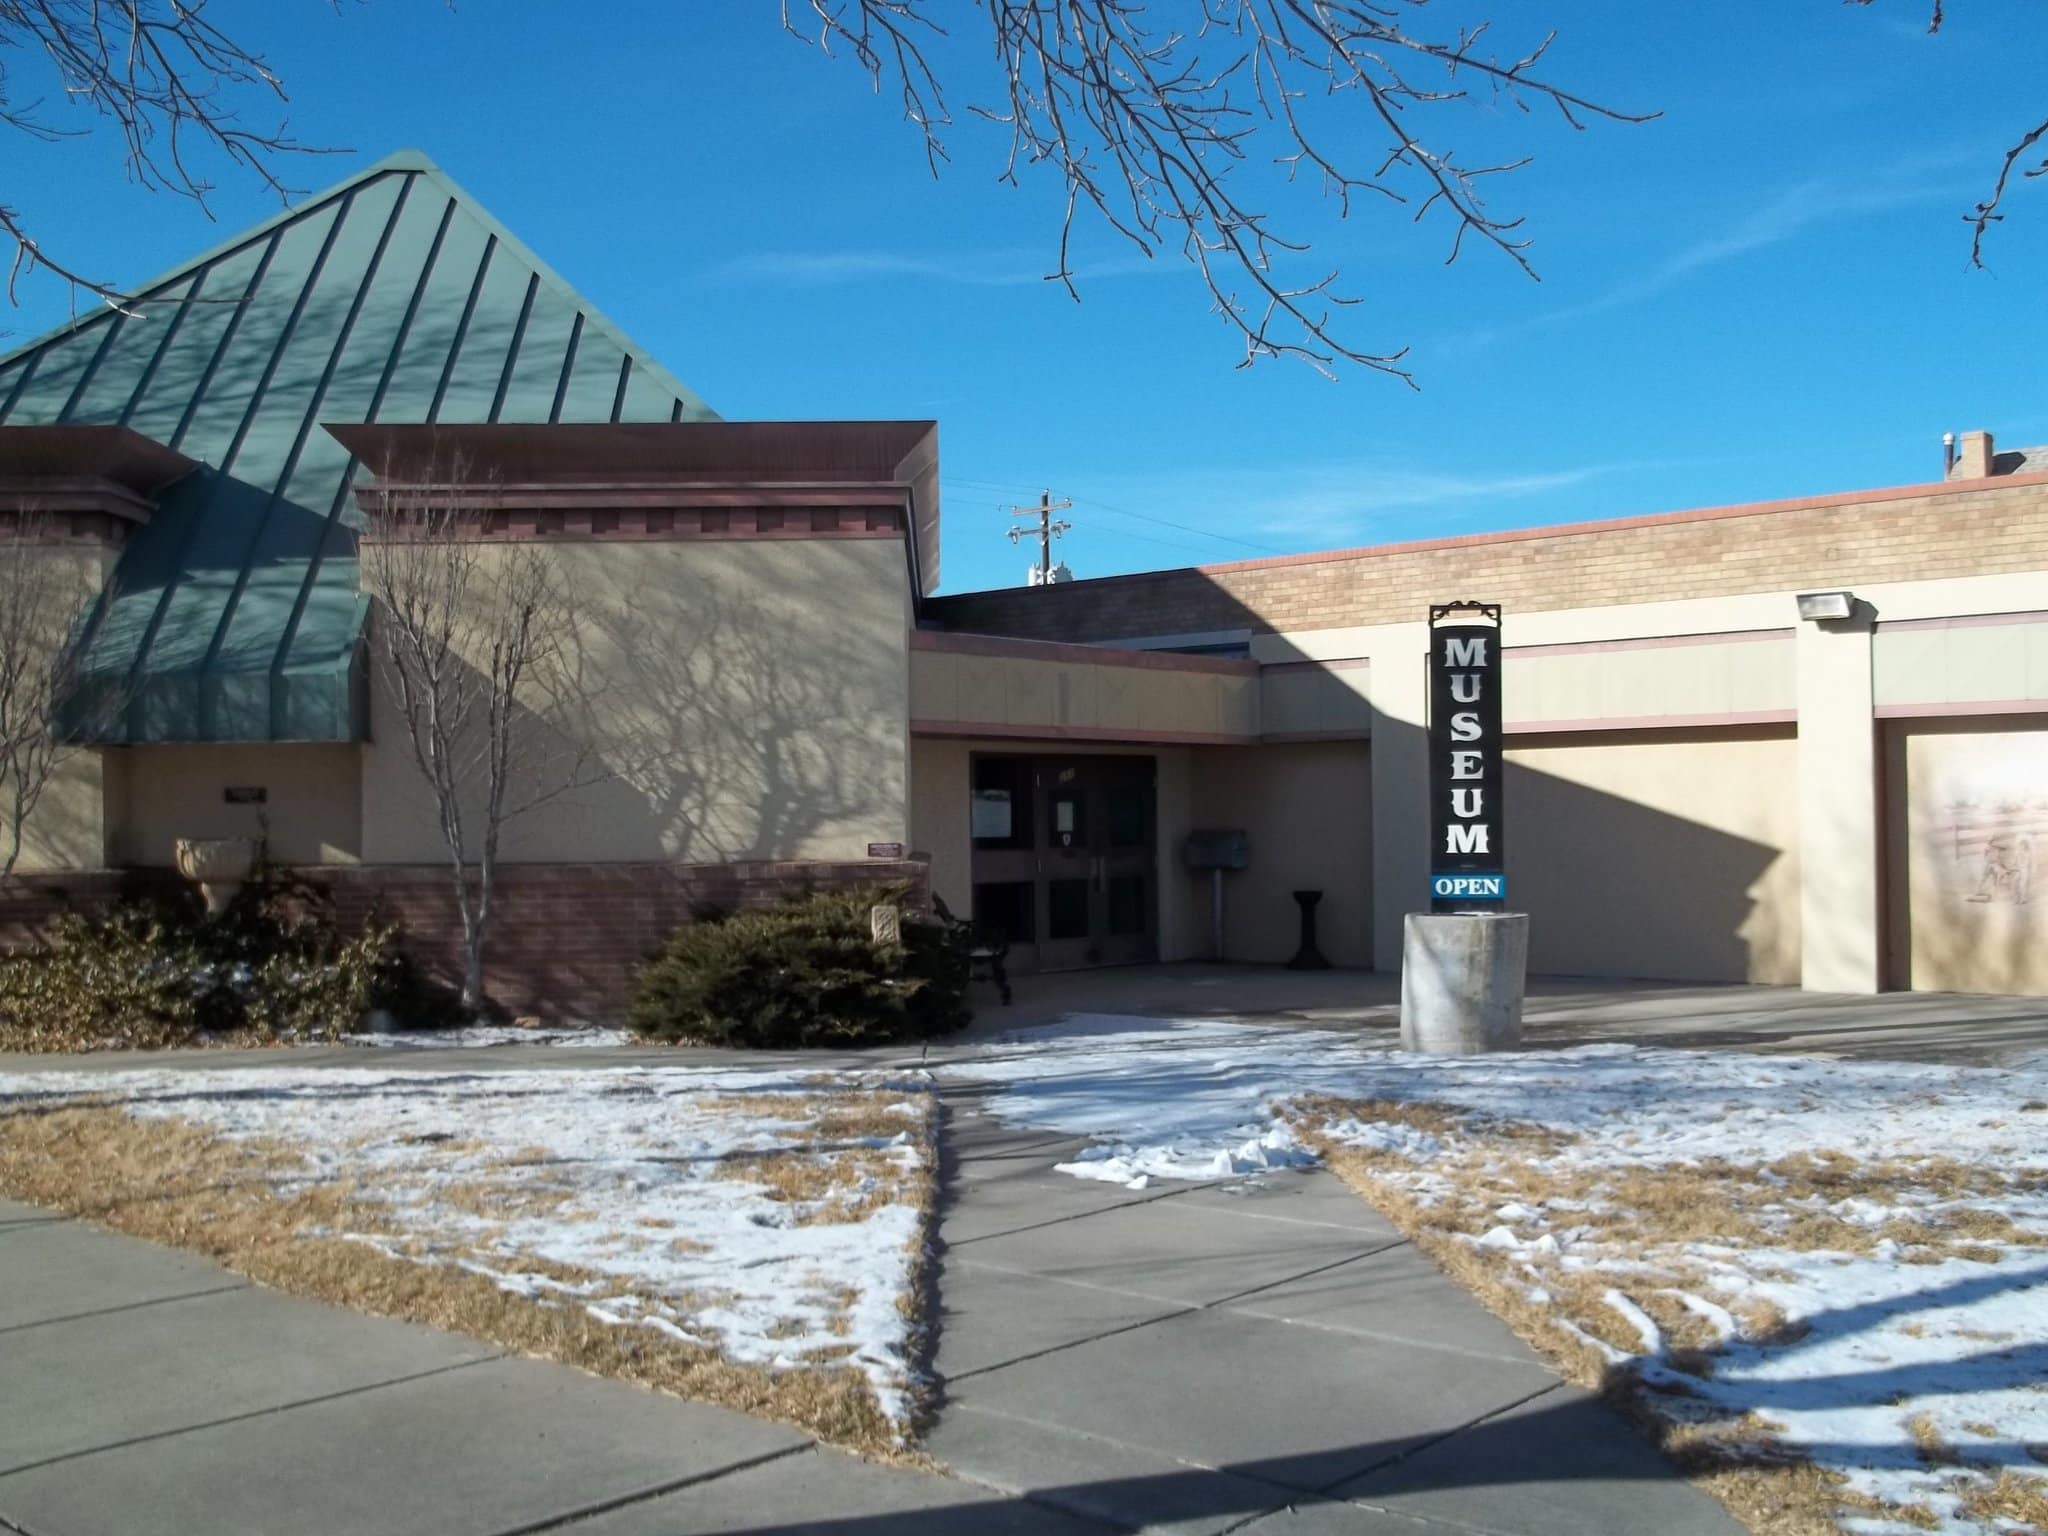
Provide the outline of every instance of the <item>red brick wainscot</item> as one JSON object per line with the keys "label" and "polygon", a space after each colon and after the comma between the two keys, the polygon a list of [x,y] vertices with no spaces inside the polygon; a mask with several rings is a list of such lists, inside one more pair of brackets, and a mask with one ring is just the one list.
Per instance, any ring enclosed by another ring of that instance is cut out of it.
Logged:
{"label": "red brick wainscot", "polygon": [[[743,862],[719,864],[566,864],[502,866],[497,875],[491,933],[486,956],[486,989],[493,1003],[515,1015],[536,1015],[551,1022],[610,1023],[621,1018],[633,974],[675,931],[705,913],[766,904],[798,892],[872,885],[907,888],[906,904],[929,911],[929,869],[925,860]],[[449,868],[436,865],[292,867],[285,874],[325,893],[338,930],[356,934],[373,917],[401,925],[406,946],[435,979],[454,985],[461,976],[462,942]],[[182,884],[170,871],[150,869],[19,874],[0,882],[0,950],[29,947],[64,911],[94,912],[130,892]]]}
{"label": "red brick wainscot", "polygon": [[112,905],[121,897],[139,890],[131,872],[117,869],[16,873],[0,881],[0,954],[30,948],[47,933],[53,920],[68,911],[90,916]]}
{"label": "red brick wainscot", "polygon": [[[484,980],[492,1002],[516,1015],[537,1015],[551,1022],[610,1023],[620,1019],[635,971],[680,928],[704,913],[764,905],[799,892],[871,885],[908,888],[907,905],[929,910],[929,869],[923,860],[804,861],[709,864],[566,864],[501,866],[497,876]],[[328,892],[337,924],[344,932],[357,931],[373,915],[402,925],[406,946],[437,979],[454,984],[461,975],[461,929],[447,867],[423,866],[308,866],[291,873]]]}

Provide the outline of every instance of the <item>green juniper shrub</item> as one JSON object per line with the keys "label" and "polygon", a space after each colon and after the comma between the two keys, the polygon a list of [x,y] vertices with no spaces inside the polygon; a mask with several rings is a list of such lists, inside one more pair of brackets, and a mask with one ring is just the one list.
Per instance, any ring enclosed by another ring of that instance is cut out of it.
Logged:
{"label": "green juniper shrub", "polygon": [[399,946],[396,927],[373,919],[353,938],[338,932],[319,889],[260,868],[223,912],[209,919],[183,891],[154,896],[130,894],[102,914],[62,914],[38,947],[0,959],[0,1049],[58,1051],[179,1046],[215,1038],[253,1042],[329,1039],[358,1027],[365,1011],[384,1007],[409,1023],[442,1022],[447,1008]]}
{"label": "green juniper shrub", "polygon": [[905,913],[900,944],[877,944],[871,937],[870,908],[881,903],[902,904],[902,890],[866,888],[798,896],[767,906],[701,918],[680,930],[636,978],[626,1017],[631,1029],[649,1038],[754,1048],[849,1047],[928,1037],[957,1029],[967,1022],[968,937],[962,928]]}

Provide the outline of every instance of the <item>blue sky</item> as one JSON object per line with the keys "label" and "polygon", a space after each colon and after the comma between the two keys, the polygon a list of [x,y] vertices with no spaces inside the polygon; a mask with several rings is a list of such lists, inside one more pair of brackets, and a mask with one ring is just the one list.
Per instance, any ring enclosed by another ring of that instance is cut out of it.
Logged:
{"label": "blue sky", "polygon": [[[263,47],[290,89],[293,133],[353,152],[290,164],[296,185],[317,190],[399,146],[421,147],[726,417],[935,417],[941,422],[947,590],[1013,584],[1027,564],[1000,509],[1048,487],[1075,500],[1061,554],[1081,576],[1926,480],[1938,475],[1940,433],[1985,426],[2010,445],[2047,443],[2048,185],[2016,188],[1983,272],[1971,271],[1963,221],[2009,141],[2048,112],[2048,24],[2034,0],[1970,0],[1930,39],[1924,0],[1729,0],[1717,7],[1560,0],[1438,0],[1446,16],[1498,15],[1507,48],[1557,28],[1549,73],[1590,97],[1662,118],[1577,131],[1488,103],[1446,110],[1459,149],[1520,148],[1537,158],[1494,190],[1495,208],[1526,216],[1540,284],[1479,248],[1445,268],[1446,226],[1362,203],[1347,221],[1307,191],[1261,180],[1251,201],[1282,207],[1362,297],[1348,333],[1371,348],[1407,345],[1420,390],[1355,369],[1333,383],[1284,360],[1236,370],[1240,348],[1176,255],[1150,262],[1095,228],[1079,240],[1082,302],[1041,279],[1055,264],[1058,188],[999,185],[1003,138],[956,110],[951,163],[934,182],[912,131],[847,61],[826,59],[781,32],[776,0],[609,0],[599,29],[589,7],[535,0],[216,1],[211,15]],[[10,135],[1,193],[64,258],[121,281],[140,281],[276,209],[275,199],[224,173],[212,213],[129,186],[104,135],[33,147]],[[962,0],[960,38],[939,46],[961,108],[990,83]],[[61,288],[33,280],[0,328],[29,336],[68,312]]]}

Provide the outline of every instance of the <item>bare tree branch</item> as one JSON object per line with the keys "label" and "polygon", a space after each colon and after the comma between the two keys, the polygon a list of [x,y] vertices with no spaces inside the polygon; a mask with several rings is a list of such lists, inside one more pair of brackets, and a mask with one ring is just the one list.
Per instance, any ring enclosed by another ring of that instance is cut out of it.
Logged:
{"label": "bare tree branch", "polygon": [[[1430,0],[977,0],[993,44],[1002,84],[994,100],[970,110],[1011,132],[1002,179],[1015,184],[1027,167],[1047,166],[1066,191],[1055,280],[1077,293],[1069,256],[1075,217],[1084,207],[1149,256],[1176,246],[1201,275],[1217,313],[1245,344],[1241,367],[1264,357],[1296,357],[1327,373],[1343,361],[1409,380],[1401,350],[1367,350],[1341,335],[1334,316],[1358,296],[1339,291],[1337,270],[1283,273],[1310,245],[1252,206],[1233,177],[1255,149],[1271,143],[1288,180],[1307,174],[1349,214],[1354,193],[1410,205],[1417,222],[1435,213],[1450,220],[1447,262],[1475,237],[1533,275],[1519,221],[1492,213],[1483,195],[1487,181],[1527,164],[1526,155],[1495,163],[1469,163],[1435,137],[1451,120],[1442,109],[1485,95],[1523,110],[1546,103],[1576,130],[1595,118],[1638,123],[1650,117],[1603,106],[1538,74],[1551,37],[1517,57],[1492,51],[1484,25],[1435,33],[1415,30]],[[943,33],[925,0],[783,0],[784,26],[828,52],[841,45],[880,88],[894,89],[935,170],[947,156],[941,131],[952,122],[937,71],[925,52]],[[1346,110],[1359,121],[1324,133],[1311,120]],[[1366,125],[1381,147],[1361,152]]]}
{"label": "bare tree branch", "polygon": [[[2003,221],[2002,203],[2016,169],[2024,181],[2048,176],[2048,154],[2037,164],[2022,169],[2021,165],[2048,136],[2048,120],[2044,120],[2019,136],[2004,153],[1990,192],[1962,217],[1972,231],[1970,262],[1972,266],[1981,269],[1985,266],[1984,247],[1991,225]],[[1931,0],[1927,34],[1933,35],[1940,32],[1946,20],[1944,0]],[[1870,6],[1875,0],[1846,0],[1852,4]]]}
{"label": "bare tree branch", "polygon": [[[223,159],[234,169],[251,174],[284,201],[292,194],[274,167],[280,154],[332,152],[296,143],[281,123],[273,130],[243,126],[235,106],[244,95],[285,101],[283,84],[261,56],[207,19],[208,0],[0,0],[0,49],[11,49],[39,63],[60,102],[89,108],[101,123],[111,123],[122,144],[129,178],[145,187],[192,198],[204,209],[214,188],[205,168],[208,159]],[[18,210],[0,205],[0,235],[12,242],[7,295],[14,302],[21,277],[40,267],[80,292],[127,312],[134,302],[124,291],[50,255],[28,232]],[[53,122],[43,96],[17,97],[18,73],[0,63],[0,124],[41,140],[80,136],[87,131]]]}
{"label": "bare tree branch", "polygon": [[362,587],[375,601],[375,651],[382,679],[397,706],[412,761],[429,787],[454,884],[464,938],[463,1005],[474,1012],[484,1003],[482,959],[489,934],[503,831],[507,825],[545,804],[616,777],[599,739],[586,728],[589,712],[570,658],[576,617],[549,552],[528,542],[494,537],[495,491],[458,458],[430,472],[385,473],[372,489],[370,525],[360,542]]}
{"label": "bare tree branch", "polygon": [[[1978,268],[1984,267],[1983,250],[1990,225],[2004,220],[2001,205],[2014,171],[2048,135],[2048,119],[2029,130],[2005,152],[1991,192],[1963,217],[1972,228],[1971,262]],[[2021,170],[2021,179],[2034,179],[2048,176],[2048,156],[2037,164]]]}

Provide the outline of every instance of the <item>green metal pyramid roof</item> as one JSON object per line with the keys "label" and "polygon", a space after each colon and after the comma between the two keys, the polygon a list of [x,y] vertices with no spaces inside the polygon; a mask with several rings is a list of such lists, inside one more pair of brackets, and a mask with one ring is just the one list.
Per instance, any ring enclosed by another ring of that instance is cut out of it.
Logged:
{"label": "green metal pyramid roof", "polygon": [[109,600],[93,616],[89,671],[129,676],[133,700],[120,741],[362,740],[366,730],[365,602],[356,588],[354,461],[320,422],[574,422],[716,420],[715,413],[591,306],[424,156],[406,150],[138,289],[136,317],[103,311],[63,327],[0,359],[0,454],[10,424],[123,424],[201,461],[203,468],[171,487],[122,553]]}

